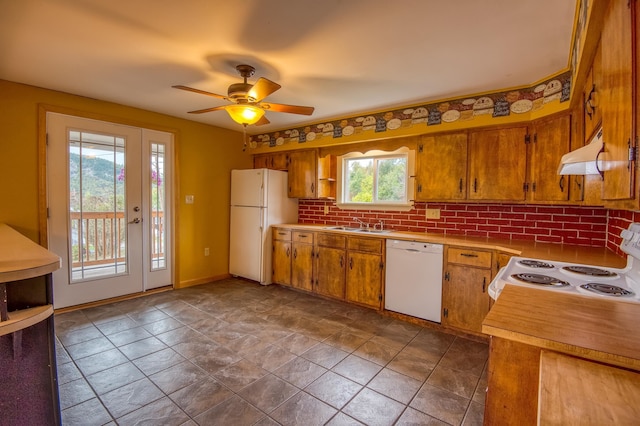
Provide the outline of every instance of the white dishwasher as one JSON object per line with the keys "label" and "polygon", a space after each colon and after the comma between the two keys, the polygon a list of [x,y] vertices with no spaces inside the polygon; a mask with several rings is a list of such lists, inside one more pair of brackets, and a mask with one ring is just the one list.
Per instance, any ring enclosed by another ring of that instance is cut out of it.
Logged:
{"label": "white dishwasher", "polygon": [[442,289],[443,245],[410,241],[405,241],[388,239],[386,245],[385,305],[385,309],[439,323],[441,322]]}

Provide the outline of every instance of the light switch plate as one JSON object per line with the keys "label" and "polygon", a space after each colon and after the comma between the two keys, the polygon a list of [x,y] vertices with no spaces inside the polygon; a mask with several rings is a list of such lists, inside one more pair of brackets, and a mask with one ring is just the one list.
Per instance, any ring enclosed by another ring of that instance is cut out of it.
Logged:
{"label": "light switch plate", "polygon": [[185,203],[188,204],[193,204],[194,202],[194,195],[186,195],[185,198]]}
{"label": "light switch plate", "polygon": [[440,209],[426,209],[426,219],[440,219]]}

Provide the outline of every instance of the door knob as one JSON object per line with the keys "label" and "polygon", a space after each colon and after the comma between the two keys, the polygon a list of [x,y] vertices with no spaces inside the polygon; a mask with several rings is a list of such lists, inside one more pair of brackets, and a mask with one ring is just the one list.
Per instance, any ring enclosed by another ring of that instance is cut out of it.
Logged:
{"label": "door knob", "polygon": [[136,212],[139,212],[140,211],[140,207],[136,206],[132,209]]}

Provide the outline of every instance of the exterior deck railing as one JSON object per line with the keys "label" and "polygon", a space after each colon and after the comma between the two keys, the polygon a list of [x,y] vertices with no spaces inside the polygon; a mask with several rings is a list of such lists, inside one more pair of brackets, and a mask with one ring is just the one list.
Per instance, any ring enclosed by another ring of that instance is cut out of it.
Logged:
{"label": "exterior deck railing", "polygon": [[[126,220],[124,212],[70,212],[72,252],[72,267],[99,265],[124,262],[126,255]],[[162,239],[164,235],[164,212],[152,212],[152,220],[155,226],[151,236],[152,240],[151,244],[152,258],[155,259],[163,256],[164,241]]]}

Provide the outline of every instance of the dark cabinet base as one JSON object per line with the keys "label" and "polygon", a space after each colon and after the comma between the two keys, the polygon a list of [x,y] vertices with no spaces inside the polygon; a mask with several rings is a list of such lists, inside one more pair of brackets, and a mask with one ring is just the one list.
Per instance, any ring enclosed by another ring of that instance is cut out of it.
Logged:
{"label": "dark cabinet base", "polygon": [[6,426],[27,425],[31,426],[40,425],[61,425],[57,380],[53,319],[52,315],[46,320],[14,333],[0,336],[0,414],[0,426]]}

